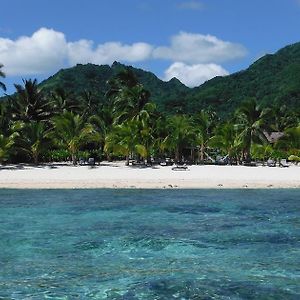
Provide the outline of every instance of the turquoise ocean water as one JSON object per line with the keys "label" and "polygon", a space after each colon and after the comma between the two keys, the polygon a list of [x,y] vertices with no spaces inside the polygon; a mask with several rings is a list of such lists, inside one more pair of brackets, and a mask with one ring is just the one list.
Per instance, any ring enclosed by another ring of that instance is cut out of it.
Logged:
{"label": "turquoise ocean water", "polygon": [[300,299],[300,190],[110,190],[0,190],[0,299],[164,299]]}

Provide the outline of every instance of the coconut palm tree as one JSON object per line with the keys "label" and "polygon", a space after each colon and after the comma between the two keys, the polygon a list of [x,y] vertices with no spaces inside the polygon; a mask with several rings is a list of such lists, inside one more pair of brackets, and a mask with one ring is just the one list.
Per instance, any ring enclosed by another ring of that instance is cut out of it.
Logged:
{"label": "coconut palm tree", "polygon": [[19,131],[20,134],[16,140],[16,148],[21,151],[27,153],[33,161],[35,165],[38,165],[40,158],[41,154],[51,145],[51,141],[50,136],[51,133],[44,122],[34,121],[29,122],[21,124]]}
{"label": "coconut palm tree", "polygon": [[267,109],[261,109],[258,105],[254,98],[242,103],[235,113],[236,119],[236,128],[239,133],[239,138],[243,145],[243,157],[246,161],[251,159],[251,155],[250,151],[252,143],[267,142],[266,138],[263,131],[267,128],[266,119],[271,110]]}
{"label": "coconut palm tree", "polygon": [[277,141],[276,145],[276,149],[280,149],[283,150],[291,152],[289,153],[295,155],[300,154],[300,123],[297,127],[287,128],[284,132],[284,136],[283,136]]}
{"label": "coconut palm tree", "polygon": [[167,126],[168,134],[163,143],[166,149],[169,149],[175,152],[175,161],[180,162],[182,159],[182,152],[185,146],[190,145],[195,136],[195,132],[194,127],[192,123],[192,119],[188,116],[184,115],[175,115],[167,118]]}
{"label": "coconut palm tree", "polygon": [[16,92],[14,95],[9,97],[9,107],[10,105],[13,120],[20,120],[25,122],[34,121],[44,121],[49,120],[52,114],[52,108],[51,102],[45,95],[42,89],[39,88],[38,84],[36,79],[32,80],[30,79],[28,80],[23,80],[24,86],[17,84],[15,84]]}
{"label": "coconut palm tree", "polygon": [[7,101],[0,101],[0,132],[5,135],[9,135],[10,115],[9,110],[9,106],[7,105]]}
{"label": "coconut palm tree", "polygon": [[238,153],[241,149],[241,142],[239,138],[234,124],[230,122],[225,123],[217,127],[215,131],[215,135],[210,138],[208,143],[210,147],[220,149],[226,156],[227,154],[230,162],[234,157],[237,161],[238,159]]}
{"label": "coconut palm tree", "polygon": [[[3,66],[0,62],[0,76],[1,78],[5,78],[5,73],[1,70],[3,67]],[[0,88],[4,90],[5,91],[6,91],[6,87],[4,83],[0,81]]]}
{"label": "coconut palm tree", "polygon": [[114,126],[112,130],[107,136],[105,142],[105,146],[104,148],[106,152],[112,152],[117,155],[124,155],[126,158],[126,165],[129,165],[130,156],[131,158],[136,153],[144,157],[147,157],[147,152],[146,147],[139,143],[139,126],[137,120],[131,120]]}
{"label": "coconut palm tree", "polygon": [[55,91],[50,94],[50,96],[51,100],[50,100],[53,110],[54,114],[59,115],[63,114],[64,112],[69,111],[75,113],[80,113],[83,109],[79,102],[73,94],[67,92],[62,88],[56,88]]}
{"label": "coconut palm tree", "polygon": [[205,152],[208,146],[208,142],[211,136],[216,117],[215,113],[203,110],[201,110],[200,113],[196,114],[193,118],[193,122],[195,126],[195,140],[196,144],[199,148],[199,159],[202,163],[203,161]]}
{"label": "coconut palm tree", "polygon": [[109,81],[110,88],[107,94],[111,102],[114,119],[114,124],[120,124],[125,121],[135,118],[148,102],[149,102],[150,94],[143,86],[143,85],[138,83],[138,81],[133,72],[129,69],[125,69],[118,73],[113,79]]}
{"label": "coconut palm tree", "polygon": [[80,101],[82,113],[85,117],[89,117],[89,116],[93,115],[100,110],[101,106],[98,98],[95,94],[90,91],[86,91],[86,90],[82,92],[79,99]]}
{"label": "coconut palm tree", "polygon": [[263,143],[265,144],[252,144],[251,149],[251,157],[255,158],[256,159],[262,160],[264,166],[266,159],[267,159],[273,156],[274,152],[274,150],[270,144],[269,144]]}
{"label": "coconut palm tree", "polygon": [[77,158],[78,152],[81,146],[90,142],[99,142],[100,138],[100,134],[96,132],[91,124],[85,123],[84,118],[71,112],[66,112],[59,116],[55,116],[52,121],[53,125],[53,136],[55,143],[67,149],[70,153],[74,166],[77,162]]}
{"label": "coconut palm tree", "polygon": [[13,148],[17,134],[18,133],[13,133],[8,136],[6,136],[2,134],[0,134],[0,163],[2,164],[8,160],[13,149]]}

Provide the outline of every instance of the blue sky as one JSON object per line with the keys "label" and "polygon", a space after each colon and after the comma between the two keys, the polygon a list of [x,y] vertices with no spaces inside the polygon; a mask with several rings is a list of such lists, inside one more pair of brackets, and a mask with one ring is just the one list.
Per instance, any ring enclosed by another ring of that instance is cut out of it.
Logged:
{"label": "blue sky", "polygon": [[225,75],[246,68],[257,59],[267,53],[273,53],[286,45],[300,41],[300,0],[150,0],[26,0],[1,0],[0,34],[0,63],[4,63],[4,70],[7,76],[4,80],[10,92],[14,91],[12,83],[20,83],[22,78],[36,78],[40,81],[57,72],[60,68],[69,67],[79,63],[111,64],[115,60],[154,72],[161,79],[168,80],[175,76],[189,86],[195,86],[217,75]]}

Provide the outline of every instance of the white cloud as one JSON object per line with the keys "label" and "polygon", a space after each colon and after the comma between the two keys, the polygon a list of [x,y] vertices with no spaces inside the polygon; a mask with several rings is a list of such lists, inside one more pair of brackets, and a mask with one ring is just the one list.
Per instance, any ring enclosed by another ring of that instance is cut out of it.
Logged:
{"label": "white cloud", "polygon": [[0,60],[4,65],[4,71],[9,75],[38,74],[57,69],[57,68],[62,66],[67,53],[66,42],[64,34],[50,29],[41,28],[30,37],[21,37],[14,41],[9,39],[0,38]]}
{"label": "white cloud", "polygon": [[210,35],[195,34],[191,33],[181,32],[179,34],[172,37],[170,47],[159,47],[155,49],[153,54],[154,58],[167,59],[173,61],[180,61],[191,64],[204,63],[218,63],[243,57],[245,56],[247,52],[245,48],[241,45],[221,40],[214,36]]}
{"label": "white cloud", "polygon": [[165,59],[174,62],[166,72],[166,78],[176,76],[185,83],[190,86],[196,85],[214,76],[227,74],[225,70],[220,66],[216,65],[217,63],[244,56],[246,51],[243,46],[220,40],[213,36],[181,32],[172,38],[170,47],[155,47],[147,43],[139,42],[131,44],[123,44],[119,42],[108,42],[101,44],[96,44],[92,41],[84,39],[70,42],[66,38],[64,33],[56,31],[52,29],[41,28],[30,36],[24,36],[14,40],[0,37],[0,61],[4,66],[3,71],[8,75],[35,75],[53,72],[63,67],[71,66],[78,63],[110,64],[115,60],[127,63],[132,63],[149,59]]}
{"label": "white cloud", "polygon": [[181,62],[174,62],[165,72],[164,80],[168,81],[174,77],[178,79],[187,86],[192,87],[198,86],[208,80],[213,78],[217,76],[222,76],[230,74],[224,69],[220,66],[216,64],[204,64],[188,65]]}
{"label": "white cloud", "polygon": [[101,44],[94,47],[93,41],[82,40],[74,42],[67,42],[64,34],[53,30],[54,29],[41,28],[29,37],[27,36],[21,37],[15,40],[0,38],[0,62],[4,64],[4,72],[8,75],[32,75],[50,72],[58,69],[67,65],[73,65],[77,63],[91,63],[100,64],[111,63],[116,60],[129,62],[133,62],[145,60],[151,56],[152,50],[152,46],[145,43],[135,43],[131,45],[122,44],[118,42],[113,42]]}
{"label": "white cloud", "polygon": [[185,1],[178,4],[177,6],[179,9],[188,10],[202,10],[204,8],[204,4],[202,2],[193,0],[191,1]]}

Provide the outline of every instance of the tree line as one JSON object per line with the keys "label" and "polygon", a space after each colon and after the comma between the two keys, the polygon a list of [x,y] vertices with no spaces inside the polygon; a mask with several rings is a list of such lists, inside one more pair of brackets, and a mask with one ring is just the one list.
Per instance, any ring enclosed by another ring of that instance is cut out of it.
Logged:
{"label": "tree line", "polygon": [[[99,160],[125,159],[128,165],[130,158],[151,163],[154,159],[173,158],[175,162],[188,161],[194,163],[202,163],[213,160],[218,156],[227,157],[227,162],[233,164],[250,161],[254,159],[264,161],[269,158],[289,158],[296,161],[300,160],[300,117],[284,106],[276,108],[261,108],[254,98],[246,99],[227,120],[223,120],[212,110],[205,108],[192,114],[168,114],[160,112],[151,100],[151,95],[138,81],[131,70],[125,69],[107,82],[109,88],[104,101],[100,101],[91,91],[85,91],[79,96],[75,96],[61,88],[50,91],[45,91],[39,87],[36,79],[23,80],[23,85],[15,84],[16,92],[0,102],[0,163],[9,163],[30,162],[36,164],[44,162],[71,160],[75,164],[82,158],[94,157]],[[282,132],[281,137],[273,143],[268,140],[266,132]],[[0,77],[5,77],[0,64]],[[0,88],[5,89],[4,83],[0,80]]]}

